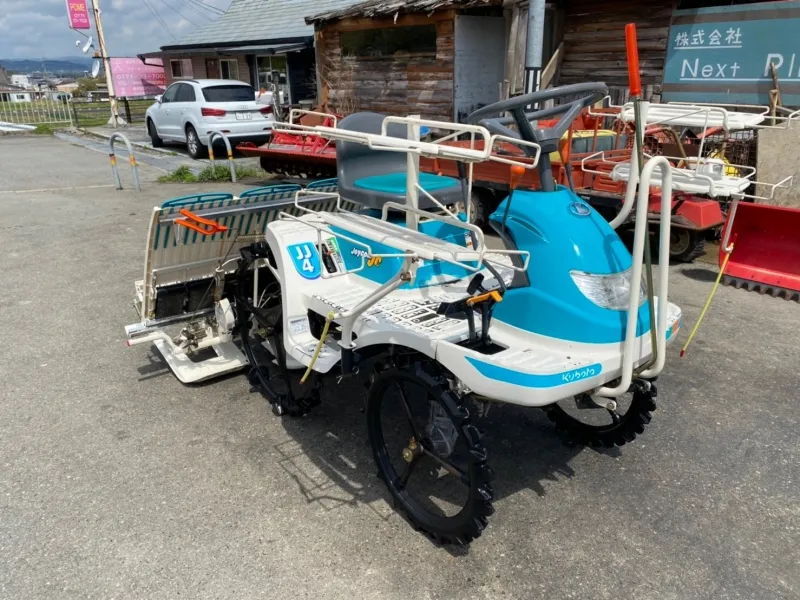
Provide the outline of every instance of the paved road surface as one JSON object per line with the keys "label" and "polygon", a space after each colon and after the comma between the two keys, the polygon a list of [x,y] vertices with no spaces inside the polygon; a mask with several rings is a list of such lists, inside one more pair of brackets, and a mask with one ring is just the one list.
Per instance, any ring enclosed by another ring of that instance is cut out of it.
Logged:
{"label": "paved road surface", "polygon": [[[124,348],[123,325],[135,321],[131,306],[132,282],[141,275],[146,222],[152,205],[195,188],[153,184],[157,172],[144,164],[142,194],[105,187],[111,179],[106,156],[43,137],[0,137],[0,236],[3,282],[0,288],[0,321],[5,327],[0,359],[0,599],[399,598],[696,599],[787,599],[800,597],[800,500],[798,304],[723,288],[688,357],[679,361],[672,346],[652,427],[635,444],[613,452],[597,452],[566,444],[539,412],[495,408],[485,423],[491,464],[498,473],[496,510],[484,535],[467,550],[451,551],[434,547],[390,510],[370,457],[360,405],[363,390],[331,387],[322,406],[307,418],[278,420],[241,375],[200,386],[183,386],[172,377],[156,354],[146,347]],[[715,272],[702,265],[673,267],[673,298],[685,308],[689,323],[696,317]]]}

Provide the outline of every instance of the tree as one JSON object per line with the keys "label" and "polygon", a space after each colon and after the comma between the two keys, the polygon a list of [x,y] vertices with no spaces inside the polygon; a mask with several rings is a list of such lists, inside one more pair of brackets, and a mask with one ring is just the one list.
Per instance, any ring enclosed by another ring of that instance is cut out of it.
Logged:
{"label": "tree", "polygon": [[97,89],[97,80],[92,78],[82,78],[77,79],[78,86],[73,92],[73,96],[78,97],[86,97],[89,91],[93,91]]}

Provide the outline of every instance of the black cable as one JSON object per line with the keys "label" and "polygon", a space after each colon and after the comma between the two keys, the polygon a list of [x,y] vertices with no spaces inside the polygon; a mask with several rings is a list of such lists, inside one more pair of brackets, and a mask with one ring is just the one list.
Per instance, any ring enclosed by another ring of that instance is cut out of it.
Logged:
{"label": "black cable", "polygon": [[209,21],[210,22],[217,18],[219,15],[216,13],[210,13],[204,12],[198,9],[193,5],[189,3],[184,0],[177,0],[180,5],[188,9],[200,17]]}
{"label": "black cable", "polygon": [[200,0],[187,0],[191,3],[213,14],[220,15],[225,14],[225,11],[214,6],[205,3]]}
{"label": "black cable", "polygon": [[148,0],[143,0],[146,7],[156,20],[162,27],[171,37],[172,39],[176,39],[175,34],[170,31],[166,24],[161,17],[155,10]]}
{"label": "black cable", "polygon": [[184,19],[197,27],[200,27],[200,24],[199,24],[182,14],[176,9],[164,0],[158,0],[176,14],[182,19]]}

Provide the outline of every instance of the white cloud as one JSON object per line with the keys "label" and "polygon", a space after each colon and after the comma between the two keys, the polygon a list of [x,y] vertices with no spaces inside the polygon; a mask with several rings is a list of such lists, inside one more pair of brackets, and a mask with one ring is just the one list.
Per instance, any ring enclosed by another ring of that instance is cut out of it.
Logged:
{"label": "white cloud", "polygon": [[[153,51],[192,31],[199,25],[205,24],[216,18],[215,13],[198,7],[199,1],[225,10],[232,0],[100,0],[106,41],[110,56],[134,56],[138,53]],[[0,0],[0,58],[37,58],[81,56],[74,42],[81,37],[68,27],[65,0]],[[152,15],[151,9],[159,16],[170,32]]]}

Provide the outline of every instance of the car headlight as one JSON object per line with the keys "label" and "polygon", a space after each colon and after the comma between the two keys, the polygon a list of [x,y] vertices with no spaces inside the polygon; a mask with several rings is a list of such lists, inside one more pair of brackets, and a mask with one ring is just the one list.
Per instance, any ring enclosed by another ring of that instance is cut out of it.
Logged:
{"label": "car headlight", "polygon": [[[603,308],[614,310],[628,310],[631,286],[631,269],[618,273],[601,275],[578,271],[571,271],[570,275],[578,288],[590,301]],[[646,301],[646,288],[643,281],[639,284],[639,307]]]}

